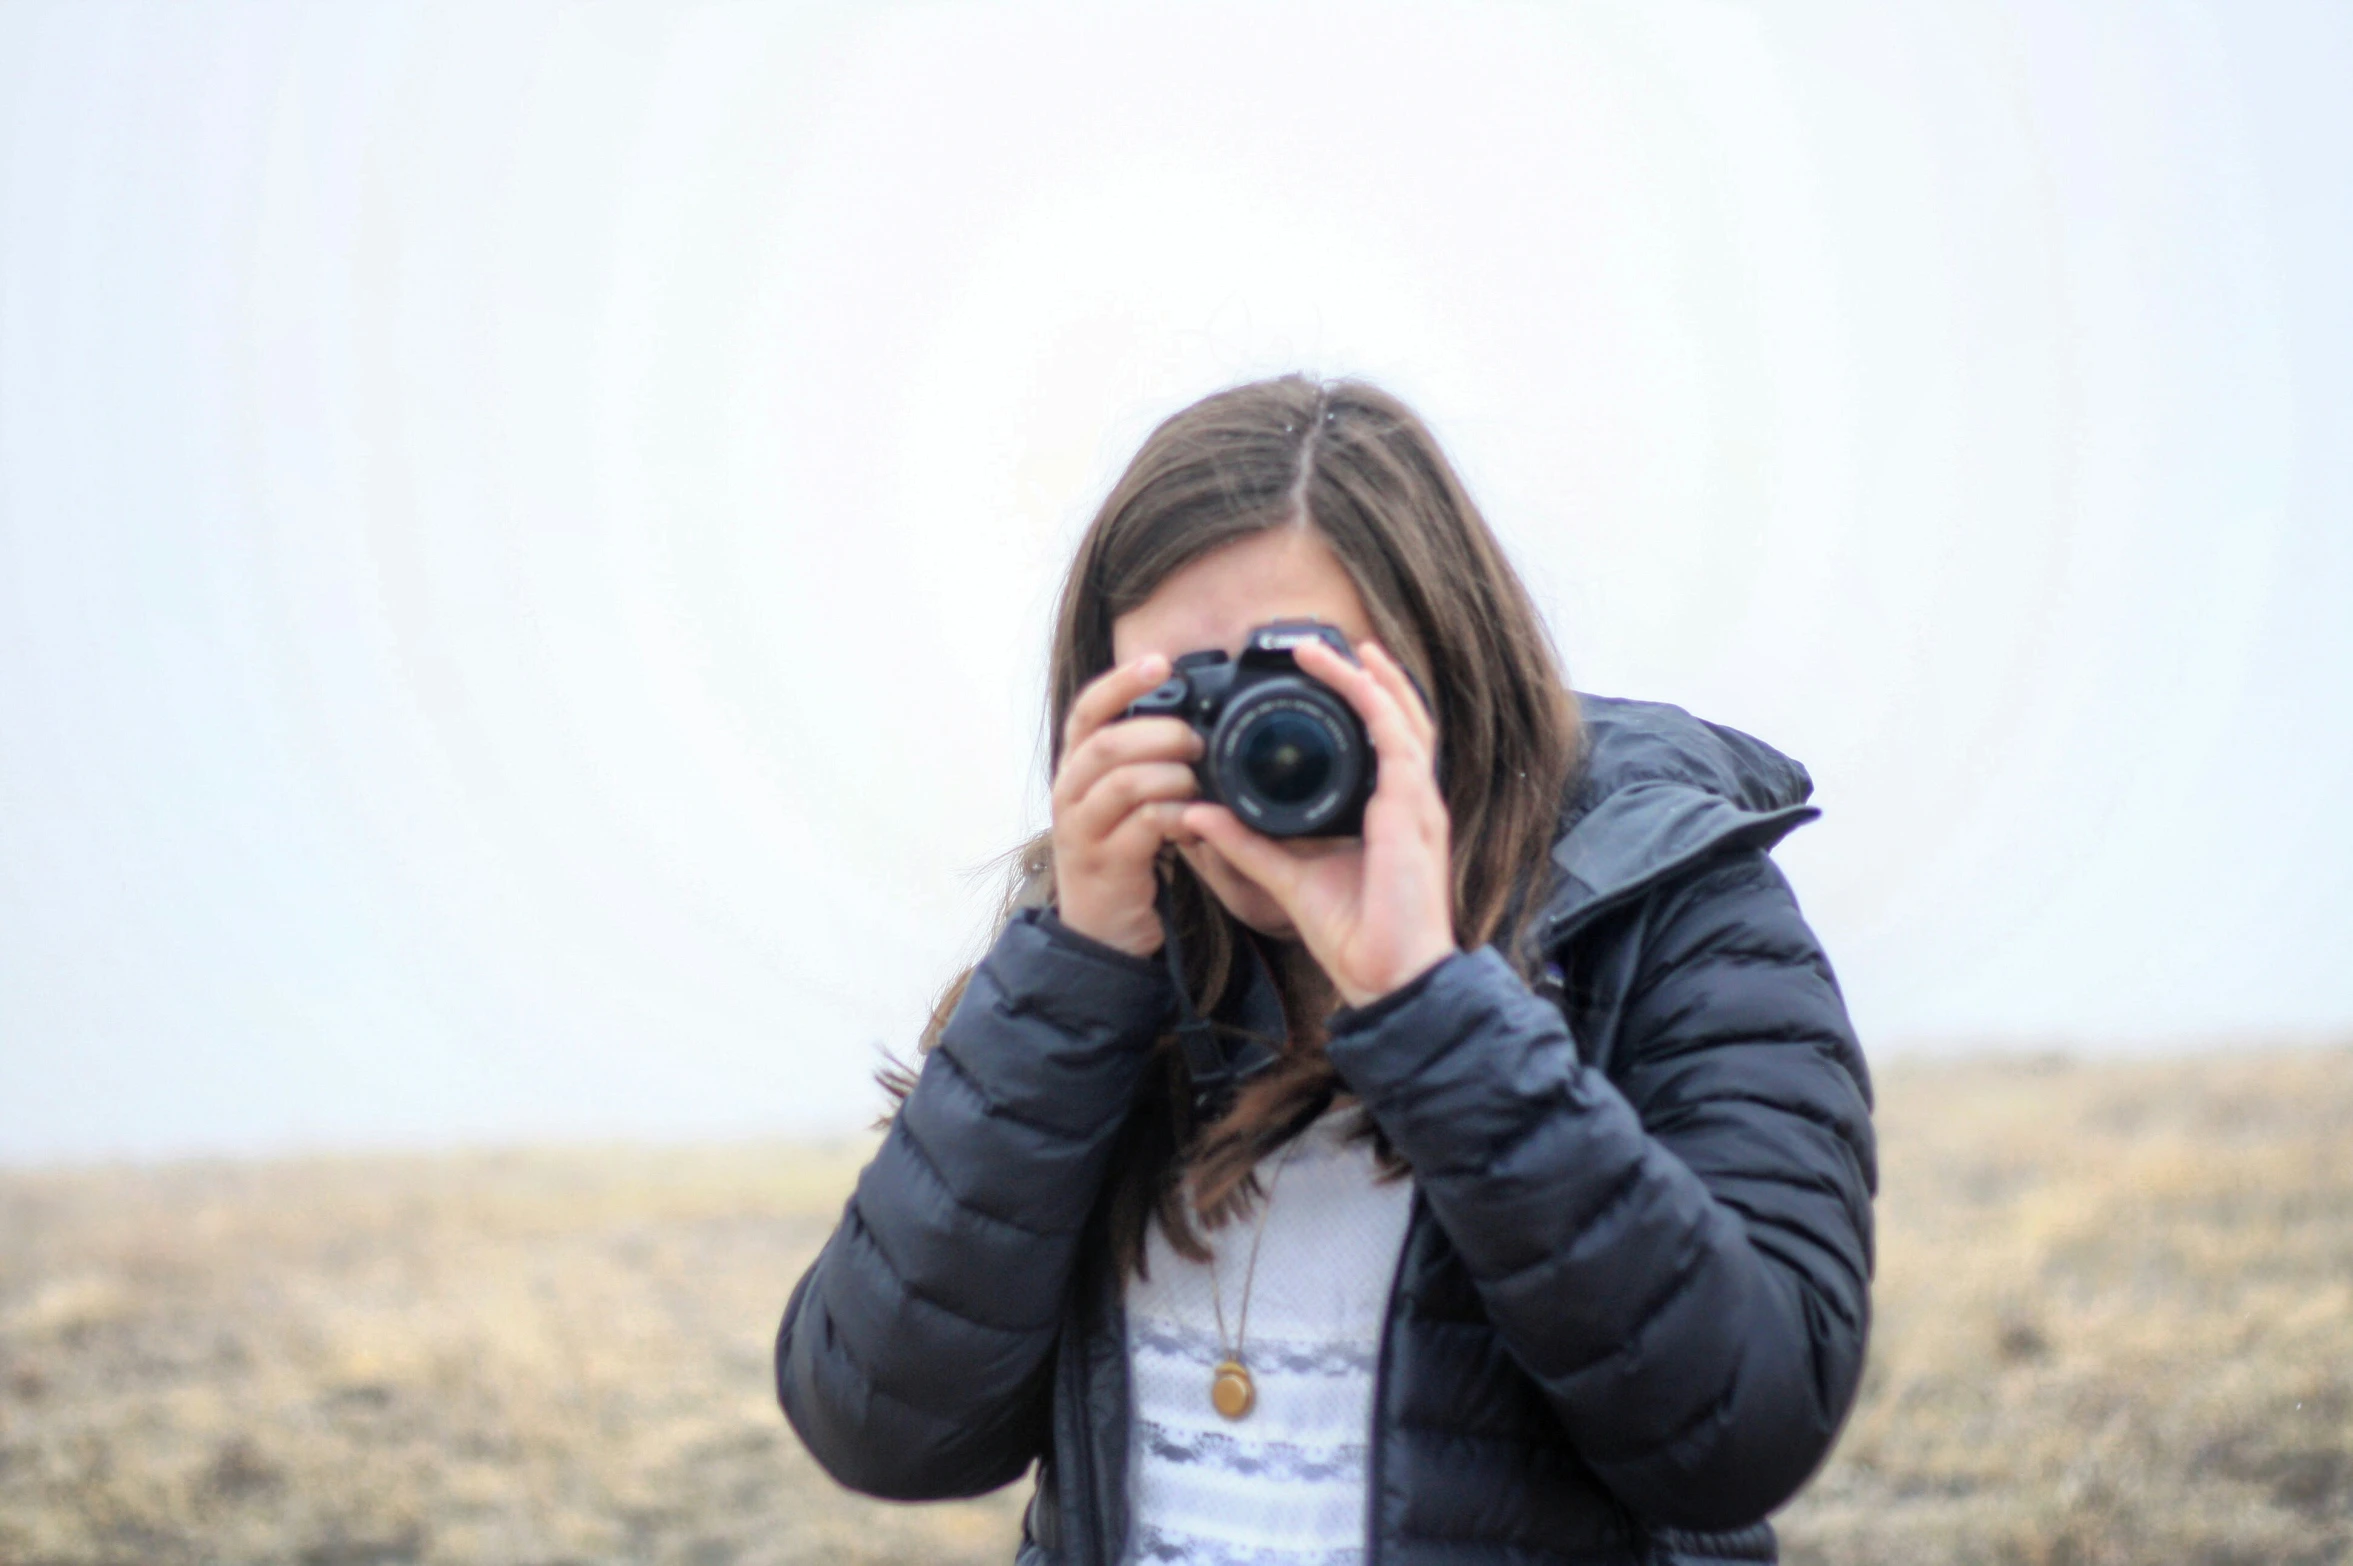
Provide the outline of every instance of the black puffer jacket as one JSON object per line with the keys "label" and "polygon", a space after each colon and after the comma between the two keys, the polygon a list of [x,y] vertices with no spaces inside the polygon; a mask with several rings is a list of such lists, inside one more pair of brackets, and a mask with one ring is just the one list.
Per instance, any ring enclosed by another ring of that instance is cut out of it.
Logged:
{"label": "black puffer jacket", "polygon": [[[1766,849],[1813,814],[1804,769],[1755,740],[1662,705],[1584,697],[1588,753],[1555,850],[1552,894],[1536,927],[1553,964],[1536,992],[1492,949],[1455,956],[1398,992],[1332,1020],[1333,1063],[1411,1164],[1418,1184],[1378,1360],[1367,1557],[1378,1566],[1517,1566],[1772,1560],[1768,1514],[1824,1457],[1855,1391],[1867,1331],[1874,1159],[1867,1074],[1829,965]],[[1109,1151],[1173,1001],[1163,968],[1090,942],[1036,911],[1012,920],[980,967],[827,1245],[791,1297],[777,1345],[778,1395],[818,1461],[849,1487],[896,1499],[971,1495],[1004,1485],[1042,1458],[1020,1561],[1116,1566],[1126,1535],[1127,1384],[1120,1289],[1093,1221]]]}

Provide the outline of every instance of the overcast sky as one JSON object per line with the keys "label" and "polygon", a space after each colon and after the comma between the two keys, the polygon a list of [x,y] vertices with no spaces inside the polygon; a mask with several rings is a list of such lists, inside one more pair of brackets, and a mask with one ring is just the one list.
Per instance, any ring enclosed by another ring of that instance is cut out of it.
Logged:
{"label": "overcast sky", "polygon": [[908,1045],[933,990],[985,940],[990,859],[1044,819],[1038,712],[1047,610],[1076,531],[1150,424],[1215,386],[1284,368],[1369,375],[1424,411],[1532,582],[1581,689],[1672,701],[1765,738],[1810,766],[1825,815],[1780,850],[1875,1052],[1968,1044],[2126,1049],[2353,1033],[2353,9],[2337,4],[872,6],[10,4],[0,5],[0,1158],[848,1129],[872,1114],[876,1049]]}

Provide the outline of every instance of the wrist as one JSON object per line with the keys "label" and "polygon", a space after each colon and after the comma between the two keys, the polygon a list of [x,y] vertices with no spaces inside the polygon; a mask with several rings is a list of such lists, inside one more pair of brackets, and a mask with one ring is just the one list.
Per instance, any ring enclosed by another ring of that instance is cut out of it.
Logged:
{"label": "wrist", "polygon": [[1390,1015],[1410,1007],[1436,982],[1449,963],[1465,955],[1457,949],[1443,959],[1391,989],[1360,1004],[1346,1004],[1327,1020],[1331,1038],[1376,1028]]}
{"label": "wrist", "polygon": [[1448,959],[1459,954],[1459,948],[1450,942],[1442,944],[1433,943],[1430,947],[1396,964],[1384,976],[1360,983],[1335,982],[1335,987],[1345,1008],[1354,1011],[1375,1005],[1388,996],[1419,982]]}
{"label": "wrist", "polygon": [[1101,920],[1085,909],[1075,911],[1058,900],[1042,911],[1071,936],[1131,958],[1145,960],[1156,957],[1163,943],[1163,933],[1156,910],[1149,910],[1142,920]]}

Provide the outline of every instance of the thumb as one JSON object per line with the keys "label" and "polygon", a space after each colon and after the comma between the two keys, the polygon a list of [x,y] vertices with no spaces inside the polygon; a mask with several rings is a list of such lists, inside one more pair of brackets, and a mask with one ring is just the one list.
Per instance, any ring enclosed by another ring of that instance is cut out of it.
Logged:
{"label": "thumb", "polygon": [[1288,913],[1301,871],[1298,861],[1271,840],[1244,827],[1227,807],[1195,803],[1184,810],[1182,824],[1220,852],[1233,866],[1265,889]]}

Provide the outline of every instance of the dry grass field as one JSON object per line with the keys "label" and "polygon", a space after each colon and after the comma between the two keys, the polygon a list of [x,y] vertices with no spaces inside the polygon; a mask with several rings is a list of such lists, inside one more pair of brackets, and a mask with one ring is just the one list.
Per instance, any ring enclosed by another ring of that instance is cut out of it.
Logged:
{"label": "dry grass field", "polygon": [[[878,1505],[839,1493],[798,1450],[769,1399],[769,1337],[787,1290],[827,1230],[862,1149],[582,1150],[0,1174],[0,1566],[625,1562],[724,1563],[1005,1562],[1018,1498],[928,1508]],[[2126,1064],[1995,1061],[1901,1064],[1883,1073],[1880,1319],[1862,1399],[1833,1463],[1782,1520],[1796,1563],[2353,1562],[2353,1052],[2340,1050]]]}

